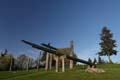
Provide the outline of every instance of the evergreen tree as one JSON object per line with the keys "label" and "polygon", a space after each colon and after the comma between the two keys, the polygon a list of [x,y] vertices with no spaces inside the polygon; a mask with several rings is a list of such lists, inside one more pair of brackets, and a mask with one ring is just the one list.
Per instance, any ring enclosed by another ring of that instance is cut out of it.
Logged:
{"label": "evergreen tree", "polygon": [[92,63],[92,61],[89,57],[88,59],[88,62],[91,63]]}
{"label": "evergreen tree", "polygon": [[93,64],[96,64],[97,62],[96,58],[94,58]]}
{"label": "evergreen tree", "polygon": [[97,62],[97,64],[101,64],[101,52],[97,52],[96,55],[98,55]]}
{"label": "evergreen tree", "polygon": [[118,52],[114,49],[116,46],[116,41],[112,39],[113,37],[113,33],[111,33],[111,32],[107,27],[103,27],[101,34],[100,33],[101,38],[101,42],[99,43],[101,47],[101,52],[100,50],[99,55],[104,56],[108,56],[108,63],[112,63],[111,59],[110,58],[111,55],[116,55],[117,53]]}

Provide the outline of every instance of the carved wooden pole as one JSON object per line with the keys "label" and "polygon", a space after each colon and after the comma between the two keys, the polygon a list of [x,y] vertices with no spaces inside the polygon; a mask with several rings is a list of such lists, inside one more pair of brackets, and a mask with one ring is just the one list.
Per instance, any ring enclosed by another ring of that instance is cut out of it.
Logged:
{"label": "carved wooden pole", "polygon": [[59,66],[58,67],[59,61],[59,60],[58,56],[55,56],[56,64],[56,72],[58,72]]}
{"label": "carved wooden pole", "polygon": [[[49,61],[50,59],[49,64],[49,68],[51,71],[52,67],[52,54],[49,54],[49,59],[50,57]],[[49,46],[52,44],[48,43]]]}
{"label": "carved wooden pole", "polygon": [[49,57],[49,53],[47,51],[46,58],[45,70],[48,70],[48,65]]}
{"label": "carved wooden pole", "polygon": [[52,54],[50,54],[50,59],[49,68],[51,71],[52,67]]}
{"label": "carved wooden pole", "polygon": [[[71,41],[70,44],[70,49],[71,53],[70,51],[70,56],[73,56],[73,49],[74,45],[73,47],[73,41]],[[70,60],[70,69],[74,68],[73,67],[73,60]]]}
{"label": "carved wooden pole", "polygon": [[62,72],[65,72],[65,56],[62,56]]}

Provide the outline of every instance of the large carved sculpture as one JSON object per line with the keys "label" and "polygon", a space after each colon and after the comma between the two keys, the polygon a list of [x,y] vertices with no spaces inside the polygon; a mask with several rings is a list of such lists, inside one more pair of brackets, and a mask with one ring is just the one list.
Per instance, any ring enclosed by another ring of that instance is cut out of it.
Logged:
{"label": "large carved sculpture", "polygon": [[74,46],[73,45],[73,41],[71,41],[70,46],[70,54],[66,54],[61,52],[57,52],[58,49],[49,45],[45,44],[38,45],[24,40],[21,41],[29,45],[30,45],[34,48],[42,50],[47,52],[46,59],[45,71],[46,70],[48,70],[48,64],[50,60],[49,61],[50,55],[48,54],[53,54],[54,56],[54,58],[56,62],[55,66],[56,68],[56,72],[58,72],[59,68],[59,60],[63,61],[62,62],[62,72],[65,72],[65,59],[69,59],[70,61],[70,69],[74,68],[73,67],[73,61],[80,62],[86,64],[87,64],[91,67],[95,65],[94,64],[84,60],[74,57],[73,54],[74,53],[73,50]]}

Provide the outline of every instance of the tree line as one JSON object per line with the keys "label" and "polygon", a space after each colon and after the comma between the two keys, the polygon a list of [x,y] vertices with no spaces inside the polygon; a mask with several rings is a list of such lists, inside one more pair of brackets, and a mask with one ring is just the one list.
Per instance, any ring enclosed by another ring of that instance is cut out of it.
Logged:
{"label": "tree line", "polygon": [[[5,50],[0,52],[0,71],[6,71],[4,70],[8,71],[9,69],[9,71],[16,70],[28,70],[32,68],[38,68],[38,66],[41,67],[45,65],[43,64],[41,64],[44,63],[45,58],[44,57],[46,56],[41,56],[41,53],[36,59],[35,61],[32,57],[31,57],[28,55],[24,53],[19,55],[20,56],[15,57],[11,54],[5,49]],[[41,61],[42,63],[40,64]]]}

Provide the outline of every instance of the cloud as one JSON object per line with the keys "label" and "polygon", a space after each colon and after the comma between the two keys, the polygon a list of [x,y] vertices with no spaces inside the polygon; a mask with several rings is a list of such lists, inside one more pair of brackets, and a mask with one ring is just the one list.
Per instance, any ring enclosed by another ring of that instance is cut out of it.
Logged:
{"label": "cloud", "polygon": [[94,47],[95,48],[91,48],[85,49],[79,52],[80,53],[76,55],[78,55],[78,58],[82,59],[87,61],[89,57],[90,58],[93,60],[95,58],[97,58],[96,52],[97,54],[98,50],[98,49]]}
{"label": "cloud", "polygon": [[22,54],[25,54],[29,56],[34,59],[36,59],[38,56],[40,52],[40,50],[30,49],[25,50],[27,51],[19,52],[16,56],[16,57]]}
{"label": "cloud", "polygon": [[40,51],[38,50],[36,50],[34,49],[35,50],[31,49],[33,50],[29,49],[26,51],[28,53],[26,54],[33,58],[35,58],[33,59],[37,58],[38,54],[39,56]]}
{"label": "cloud", "polygon": [[[77,53],[78,58],[82,59],[87,61],[89,57],[90,58],[93,60],[95,57],[97,60],[98,56],[96,54],[99,50],[99,48],[95,47],[91,47],[93,48],[88,48],[80,51],[78,55]],[[112,55],[111,58],[113,62],[119,62],[120,60],[119,58],[120,56],[119,52],[116,57],[116,55]],[[108,57],[106,56],[102,56],[101,58],[106,61],[108,61]]]}

